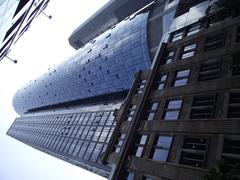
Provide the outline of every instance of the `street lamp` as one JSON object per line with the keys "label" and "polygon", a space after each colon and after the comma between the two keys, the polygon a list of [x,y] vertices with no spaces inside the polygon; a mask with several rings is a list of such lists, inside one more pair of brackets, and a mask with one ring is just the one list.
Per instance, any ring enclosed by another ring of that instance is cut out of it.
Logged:
{"label": "street lamp", "polygon": [[51,19],[53,17],[50,15],[48,15],[42,11],[39,11],[47,17],[47,18]]}
{"label": "street lamp", "polygon": [[15,64],[17,64],[18,61],[16,60],[11,59],[11,58],[6,55],[4,56]]}
{"label": "street lamp", "polygon": [[[51,15],[47,15],[43,10],[40,10],[40,14],[41,13],[47,17],[47,18],[51,19],[53,17]],[[35,4],[33,5],[37,7],[37,3],[33,3]]]}

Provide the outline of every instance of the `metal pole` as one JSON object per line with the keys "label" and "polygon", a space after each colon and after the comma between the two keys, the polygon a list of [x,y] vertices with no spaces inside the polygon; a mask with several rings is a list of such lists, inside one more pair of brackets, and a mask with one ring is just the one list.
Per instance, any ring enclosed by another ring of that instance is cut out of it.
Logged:
{"label": "metal pole", "polygon": [[17,60],[14,60],[9,57],[6,55],[4,56],[15,64],[17,64]]}

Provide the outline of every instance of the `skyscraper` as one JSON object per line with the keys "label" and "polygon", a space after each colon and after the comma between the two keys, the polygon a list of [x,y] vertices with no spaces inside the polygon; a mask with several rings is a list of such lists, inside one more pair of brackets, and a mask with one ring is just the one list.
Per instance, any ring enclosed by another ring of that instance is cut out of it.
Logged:
{"label": "skyscraper", "polygon": [[[162,44],[151,70],[139,72],[136,76],[127,98],[117,114],[116,119],[117,124],[104,155],[102,159],[104,163],[112,164],[113,170],[110,179],[124,179],[131,180],[135,179],[154,180],[162,179],[170,180],[183,179],[188,180],[197,179],[202,180],[206,175],[210,179],[239,179],[238,166],[240,162],[239,154],[240,142],[240,71],[240,46],[239,31],[240,27],[239,8],[236,4],[231,7],[223,6],[227,2],[219,2],[219,5],[208,8],[208,4],[204,2],[196,6],[201,9],[205,9],[204,16],[189,24],[184,21],[185,17],[191,17],[189,11],[174,19],[175,24],[184,23],[185,25],[176,30],[171,32],[166,42]],[[216,169],[219,160],[221,165]],[[208,174],[207,169],[211,169]]]}
{"label": "skyscraper", "polygon": [[[167,80],[167,75],[160,80],[156,80],[156,72],[159,67],[159,63],[165,59],[168,66],[161,64],[161,68],[168,72],[164,67],[171,69],[171,81],[165,95],[167,97],[171,95],[167,95],[175,85],[181,89],[172,90],[177,102],[172,102],[165,99],[166,103],[176,105],[175,116],[179,113],[183,100],[177,96],[187,95],[188,88],[184,88],[182,83],[187,83],[191,71],[185,68],[192,67],[190,59],[195,55],[197,47],[204,47],[203,43],[197,46],[194,38],[186,40],[185,36],[195,37],[197,32],[202,28],[202,24],[198,24],[201,18],[206,18],[206,12],[211,10],[211,6],[214,2],[206,0],[191,1],[183,0],[173,0],[164,1],[160,0],[152,2],[146,0],[147,4],[137,1],[111,1],[71,34],[69,40],[70,44],[77,50],[75,55],[68,59],[62,64],[52,67],[41,77],[31,81],[17,92],[13,100],[13,105],[15,109],[21,116],[15,120],[8,132],[9,135],[35,148],[96,173],[105,177],[111,177],[115,179],[133,178],[134,176],[138,179],[147,178],[146,174],[154,178],[175,179],[171,176],[158,176],[159,171],[141,170],[147,166],[139,167],[136,162],[130,169],[127,164],[131,159],[133,146],[137,148],[137,154],[140,158],[145,143],[154,142],[155,131],[161,131],[167,134],[163,138],[167,145],[164,150],[166,160],[172,139],[173,133],[181,133],[172,129],[168,130],[154,129],[146,130],[147,126],[141,127],[140,115],[145,112],[148,101],[154,100],[148,115],[153,120],[155,116],[154,112],[158,106],[153,96],[149,99],[145,89],[151,87],[149,80],[150,77],[161,84],[163,89]],[[163,112],[173,118],[167,104]],[[134,74],[139,71],[145,71],[138,76],[134,76],[137,80],[133,83]],[[154,161],[149,167],[163,167]],[[138,119],[134,115],[134,109],[138,109]],[[167,49],[169,53],[164,52],[166,48],[164,44],[169,41]],[[152,137],[148,139],[144,132],[150,133]],[[156,149],[162,150],[161,145],[155,144]],[[204,38],[206,34],[198,36],[199,41]],[[177,154],[171,154],[173,161]],[[156,128],[163,127],[155,123]],[[162,98],[161,91],[157,98]],[[198,86],[192,86],[193,91]],[[177,172],[184,172],[181,168]],[[147,152],[150,153],[150,144]],[[128,90],[132,87],[127,97]],[[202,137],[203,142],[207,141]],[[139,96],[135,96],[136,91]],[[144,158],[148,158],[146,153]],[[136,140],[138,136],[143,135]],[[123,11],[128,7],[127,11]]]}
{"label": "skyscraper", "polygon": [[[17,92],[13,99],[13,105],[15,109],[21,116],[15,120],[8,132],[9,135],[33,147],[69,162],[77,165],[103,176],[108,177],[111,170],[111,166],[101,164],[100,158],[105,149],[113,131],[116,123],[113,121],[115,109],[118,109],[124,100],[131,85],[135,72],[149,68],[151,64],[151,58],[154,54],[163,34],[169,27],[169,21],[173,20],[176,4],[164,12],[165,2],[159,2],[143,8],[144,3],[136,2],[137,7],[128,0],[123,4],[116,1],[110,1],[101,11],[102,16],[108,12],[110,7],[114,8],[127,7],[131,13],[137,11],[133,15],[125,14],[122,9],[112,9],[113,12],[123,13],[118,23],[111,24],[106,31],[93,39],[89,39],[87,43],[77,50],[76,54],[62,64],[49,68],[48,72],[39,78],[31,81]],[[87,24],[94,24],[99,20],[91,17]],[[76,36],[76,40],[79,40],[78,31],[76,31],[70,37]],[[106,27],[105,23],[99,24],[99,29]],[[157,30],[162,31],[157,35],[153,34]],[[110,19],[115,18],[115,14],[110,15]],[[136,7],[144,9],[136,11]]]}
{"label": "skyscraper", "polygon": [[46,8],[49,2],[49,0],[43,0],[39,1],[31,0],[1,0],[0,3],[0,61],[10,52],[12,45],[16,43],[18,40],[28,29],[33,20]]}

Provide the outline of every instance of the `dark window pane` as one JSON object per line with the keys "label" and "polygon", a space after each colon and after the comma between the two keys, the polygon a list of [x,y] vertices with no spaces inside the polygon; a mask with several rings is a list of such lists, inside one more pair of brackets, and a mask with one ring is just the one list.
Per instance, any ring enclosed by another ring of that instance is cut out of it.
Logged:
{"label": "dark window pane", "polygon": [[240,116],[240,92],[231,92],[230,95],[228,109],[228,117],[231,118],[239,118]]}
{"label": "dark window pane", "polygon": [[221,69],[221,62],[218,60],[211,60],[213,61],[209,61],[201,64],[199,75],[199,81],[202,81],[215,79],[220,77]]}
{"label": "dark window pane", "polygon": [[193,102],[192,108],[191,110],[191,114],[190,118],[200,119],[204,119],[211,118],[214,116],[214,110],[215,100],[214,95],[205,95],[203,96],[198,96],[194,97]]}
{"label": "dark window pane", "polygon": [[240,26],[237,27],[236,38],[236,42],[240,42]]}
{"label": "dark window pane", "polygon": [[180,160],[180,163],[183,164],[197,167],[201,167],[203,168],[205,160],[205,156],[207,149],[207,138],[203,137],[186,137],[184,141],[183,148]]}
{"label": "dark window pane", "polygon": [[238,163],[240,163],[240,140],[238,139],[224,139],[224,143],[223,148],[222,158],[226,163],[229,167],[233,167]]}
{"label": "dark window pane", "polygon": [[205,50],[206,51],[212,50],[223,47],[225,43],[225,33],[221,32],[219,33],[215,33],[214,35],[207,37],[206,41]]}
{"label": "dark window pane", "polygon": [[232,70],[232,74],[233,76],[240,75],[240,53],[235,53],[237,54],[233,54],[232,59],[233,57],[231,66]]}

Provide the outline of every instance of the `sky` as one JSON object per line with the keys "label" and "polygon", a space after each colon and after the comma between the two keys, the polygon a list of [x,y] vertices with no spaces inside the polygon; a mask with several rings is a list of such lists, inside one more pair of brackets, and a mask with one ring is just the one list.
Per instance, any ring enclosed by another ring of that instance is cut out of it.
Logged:
{"label": "sky", "polygon": [[32,148],[6,135],[7,131],[17,116],[12,106],[12,97],[19,88],[31,80],[36,78],[47,71],[47,69],[55,64],[58,64],[74,54],[75,50],[68,44],[68,38],[74,29],[77,27],[107,2],[109,0],[71,0],[65,1],[51,0],[48,7],[45,9],[45,13],[53,15],[51,21],[43,15],[38,16],[32,24],[28,31],[21,37],[12,49],[8,56],[19,61],[17,65],[6,59],[0,61],[0,180],[75,180],[80,179],[97,180],[106,179],[75,166]]}

